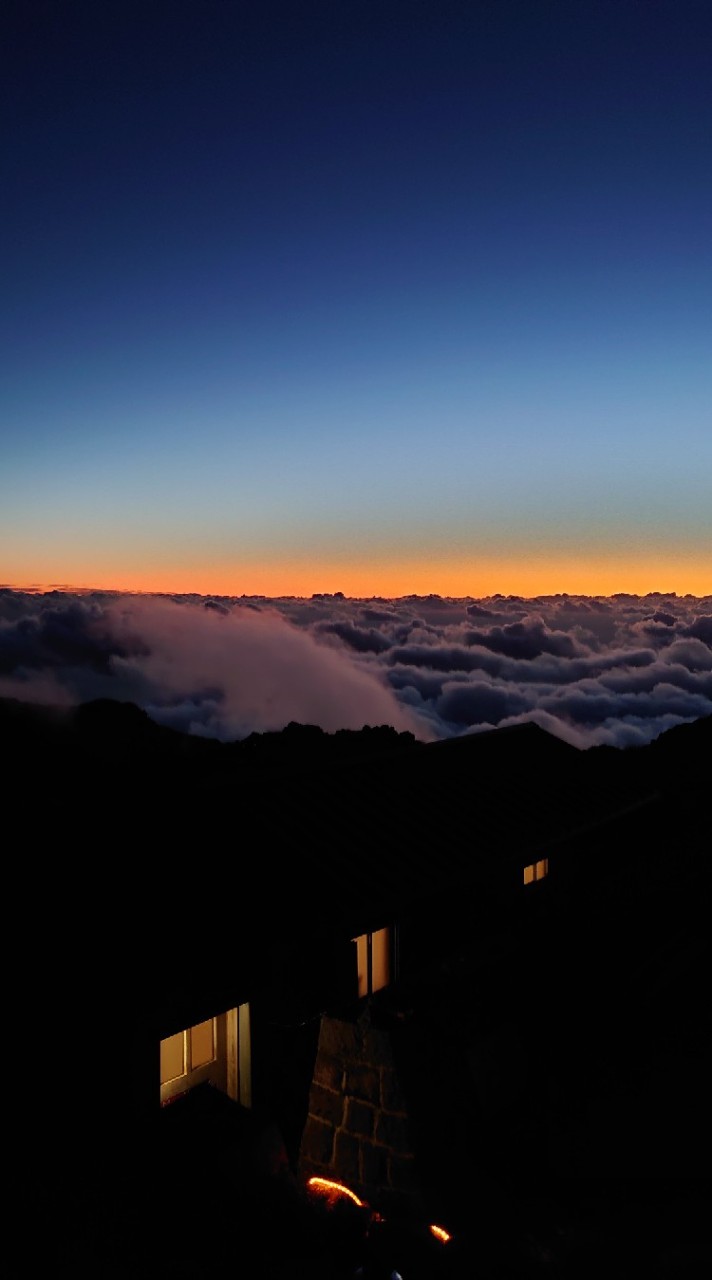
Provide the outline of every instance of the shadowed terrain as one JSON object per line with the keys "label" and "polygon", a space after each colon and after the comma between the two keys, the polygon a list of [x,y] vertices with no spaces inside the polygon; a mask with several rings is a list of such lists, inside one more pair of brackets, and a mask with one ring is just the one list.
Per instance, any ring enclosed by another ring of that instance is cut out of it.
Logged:
{"label": "shadowed terrain", "polygon": [[[457,1223],[460,1245],[448,1254],[450,1274],[579,1276],[692,1275],[700,1257],[709,1161],[710,1032],[707,994],[710,843],[706,793],[712,717],[674,728],[644,747],[575,749],[530,724],[425,745],[384,725],[330,734],[304,724],[226,744],[159,726],[134,705],[101,700],[67,711],[0,701],[6,789],[6,895],[23,949],[7,937],[8,1006],[25,1052],[14,1063],[8,1086],[23,1124],[13,1139],[17,1210],[44,1260],[71,1258],[74,1272],[94,1272],[102,1256],[109,1274],[159,1274],[156,1250],[173,1259],[164,1274],[212,1278],[231,1263],[225,1235],[259,1222],[263,1253],[252,1275],[353,1274],[355,1227],[308,1206],[294,1176],[301,1115],[298,1089],[271,1066],[274,1094],[261,1100],[247,1129],[229,1116],[211,1129],[221,1155],[209,1207],[190,1194],[177,1218],[175,1197],[152,1229],[156,1177],[175,1140],[164,1125],[153,1146],[110,1165],[123,1143],[122,1073],[96,1060],[109,1050],[126,1019],[170,1018],[173,999],[186,1009],[215,974],[227,956],[244,976],[244,998],[259,997],[285,1027],[313,1016],[330,997],[319,962],[321,950],[394,912],[428,934],[429,952],[380,1012],[392,1028],[418,1136],[417,1155],[430,1206]],[[544,894],[516,900],[494,888],[498,868],[544,852],[559,861]],[[190,923],[191,945],[166,961],[156,941],[158,923]],[[256,1133],[275,1133],[281,1177],[268,1177],[249,1154]],[[211,1229],[206,1258],[183,1235]],[[77,1046],[98,1033],[95,1050],[84,1060]],[[341,979],[337,965],[330,977],[337,1006]],[[74,1053],[66,1049],[67,1022],[75,1025]]]}

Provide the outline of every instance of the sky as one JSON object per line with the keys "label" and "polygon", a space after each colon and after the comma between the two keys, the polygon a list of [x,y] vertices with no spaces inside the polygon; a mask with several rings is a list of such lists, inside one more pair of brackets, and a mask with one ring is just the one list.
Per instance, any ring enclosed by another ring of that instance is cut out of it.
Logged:
{"label": "sky", "polygon": [[5,0],[0,21],[2,156],[0,335],[0,582],[15,588],[46,585],[151,593],[385,596],[674,592],[702,597],[712,590],[712,7],[707,0],[320,0],[249,5],[222,0]]}

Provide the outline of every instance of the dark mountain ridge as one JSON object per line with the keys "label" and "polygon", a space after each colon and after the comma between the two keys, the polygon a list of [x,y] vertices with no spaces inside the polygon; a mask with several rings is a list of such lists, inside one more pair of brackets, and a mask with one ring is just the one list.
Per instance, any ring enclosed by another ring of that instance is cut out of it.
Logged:
{"label": "dark mountain ridge", "polygon": [[643,746],[621,748],[606,746],[592,747],[582,751],[531,722],[426,743],[418,742],[413,734],[382,725],[328,732],[317,726],[292,721],[279,731],[254,732],[244,738],[226,742],[159,724],[135,703],[100,698],[68,708],[26,702],[13,698],[0,698],[0,733],[10,750],[31,744],[34,750],[60,745],[114,754],[128,748],[133,752],[213,764],[228,758],[239,763],[298,766],[307,758],[336,762],[406,752],[427,752],[428,759],[444,756],[453,765],[466,758],[477,763],[490,759],[533,759],[544,753],[548,764],[569,762],[577,754],[599,768],[624,760],[638,773],[650,766],[657,772],[695,764],[709,748],[712,731],[712,715],[671,727]]}
{"label": "dark mountain ridge", "polygon": [[668,730],[646,746],[631,748],[595,747],[580,751],[531,722],[426,744],[387,725],[328,733],[313,725],[290,723],[280,732],[255,733],[233,742],[192,735],[156,723],[136,704],[102,699],[64,710],[0,698],[0,730],[8,794],[15,805],[36,813],[36,797],[42,794],[44,812],[62,813],[70,802],[76,815],[102,824],[109,812],[129,830],[132,820],[150,824],[162,840],[171,828],[182,843],[201,839],[206,822],[215,834],[228,832],[232,822],[266,824],[277,844],[297,839],[314,849],[339,830],[339,845],[328,850],[329,859],[376,856],[383,844],[403,849],[466,848],[476,833],[478,846],[552,845],[560,836],[646,804],[649,822],[676,823],[690,832],[705,827],[706,782],[711,754],[712,715]]}
{"label": "dark mountain ridge", "polygon": [[[181,850],[189,866],[207,840],[213,862],[230,881],[241,867],[243,890],[271,896],[273,912],[289,914],[291,895],[303,898],[303,877],[315,878],[326,908],[330,896],[372,904],[375,916],[406,898],[429,897],[435,856],[441,888],[469,884],[477,866],[529,854],[531,862],[596,829],[617,822],[614,857],[622,865],[633,847],[669,847],[681,867],[692,848],[705,848],[706,790],[712,717],[673,728],[645,747],[576,749],[532,723],[427,744],[385,725],[327,733],[316,726],[290,723],[283,730],[226,743],[159,725],[135,704],[101,700],[63,711],[0,698],[0,739],[4,747],[6,791],[15,809],[32,815],[38,844],[53,845],[56,826],[70,816],[77,833],[83,824],[103,833],[96,853],[108,867],[154,866],[160,878],[164,849]],[[280,852],[279,894],[264,858],[246,857],[253,844]]]}

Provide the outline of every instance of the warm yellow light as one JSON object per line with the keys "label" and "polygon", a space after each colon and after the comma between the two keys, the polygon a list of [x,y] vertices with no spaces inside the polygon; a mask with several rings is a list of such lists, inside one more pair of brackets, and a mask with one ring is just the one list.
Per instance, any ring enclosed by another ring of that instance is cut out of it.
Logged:
{"label": "warm yellow light", "polygon": [[345,1197],[349,1199],[359,1207],[364,1207],[364,1204],[354,1192],[342,1184],[325,1178],[314,1176],[309,1179],[307,1183],[308,1188],[324,1196],[331,1201],[335,1200],[339,1197]]}
{"label": "warm yellow light", "polygon": [[[373,994],[387,986],[391,982],[390,949],[390,929],[385,927],[375,932],[364,934],[352,940],[357,946],[357,985],[359,998]],[[369,955],[371,962],[369,975]]]}
{"label": "warm yellow light", "polygon": [[450,1242],[451,1236],[444,1228],[431,1224],[429,1230],[439,1240],[444,1243]]}
{"label": "warm yellow light", "polygon": [[523,881],[525,885],[538,881],[544,878],[548,875],[548,859],[543,859],[524,868],[523,875]]}

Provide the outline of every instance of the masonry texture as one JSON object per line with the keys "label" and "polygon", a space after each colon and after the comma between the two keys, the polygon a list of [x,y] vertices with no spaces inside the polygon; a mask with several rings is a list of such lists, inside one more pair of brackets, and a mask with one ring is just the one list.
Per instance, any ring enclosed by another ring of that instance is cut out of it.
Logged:
{"label": "masonry texture", "polygon": [[300,1173],[304,1178],[317,1175],[341,1181],[371,1204],[397,1199],[410,1202],[419,1199],[411,1127],[394,1062],[389,1032],[373,1026],[368,1004],[355,1022],[323,1017],[307,1116],[300,1152]]}

